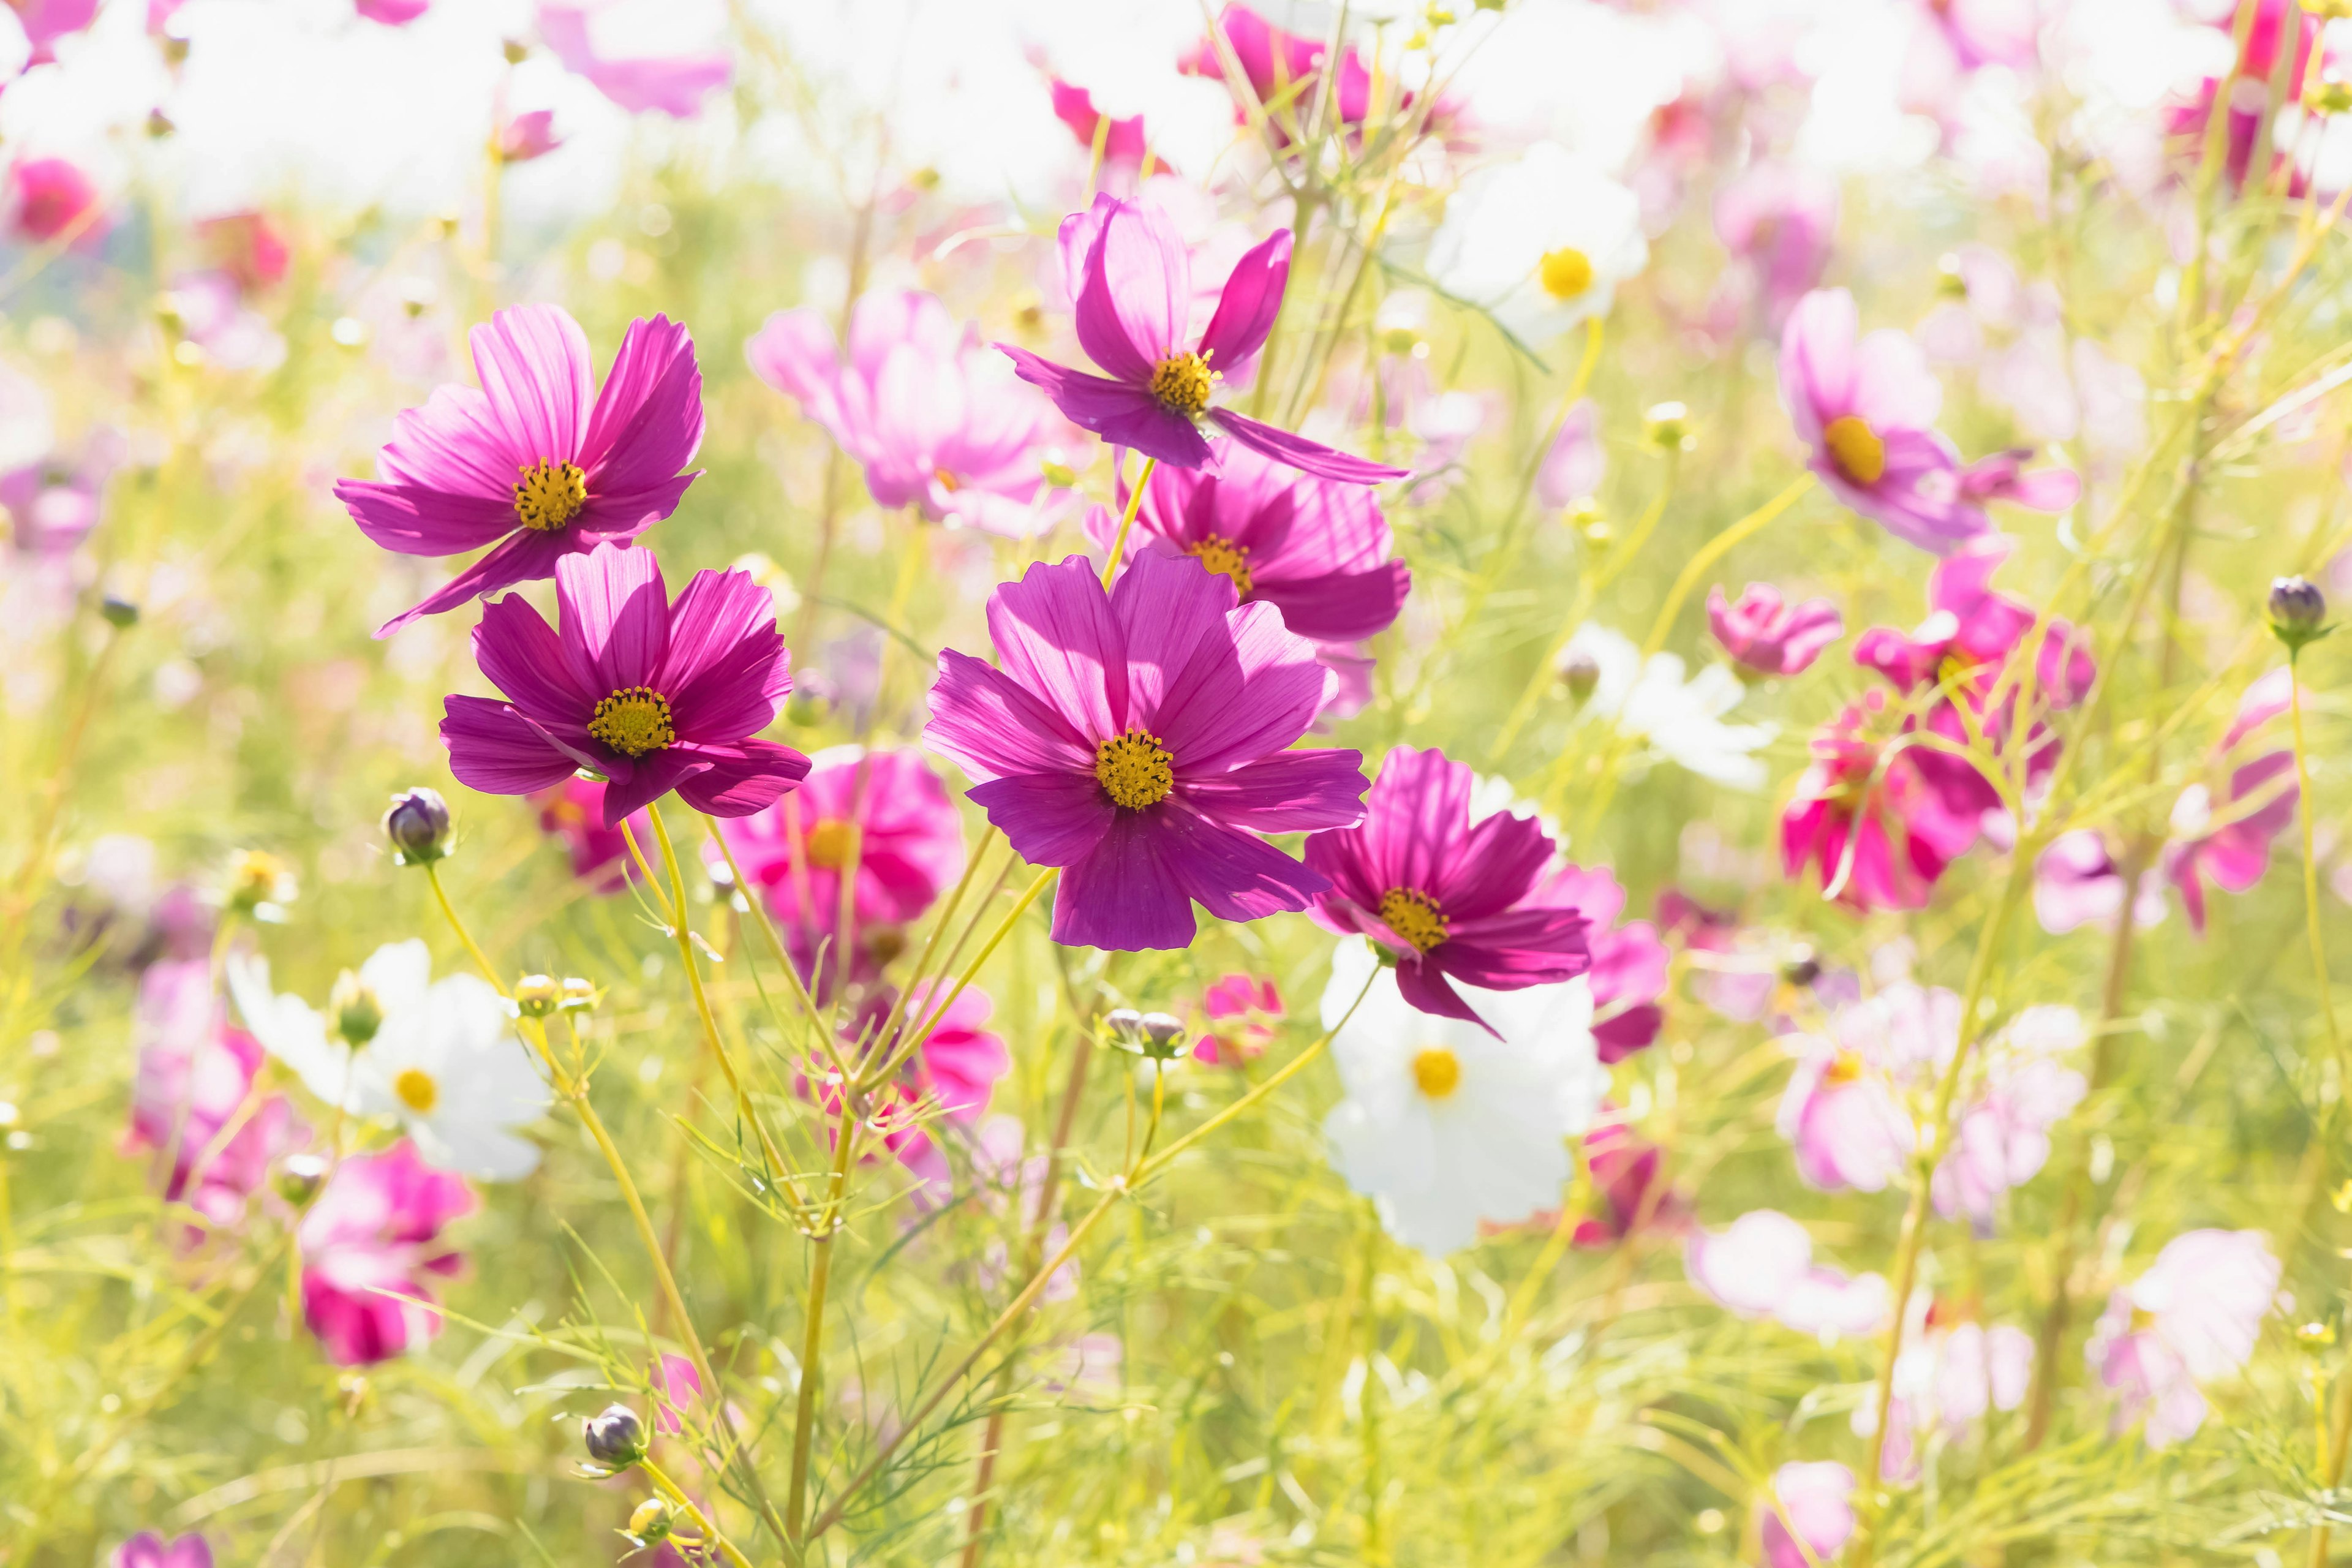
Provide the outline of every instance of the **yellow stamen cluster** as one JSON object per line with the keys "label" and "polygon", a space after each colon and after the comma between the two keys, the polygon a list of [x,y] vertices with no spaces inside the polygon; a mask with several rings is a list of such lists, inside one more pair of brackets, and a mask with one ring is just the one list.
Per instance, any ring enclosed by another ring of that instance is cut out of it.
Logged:
{"label": "yellow stamen cluster", "polygon": [[1424,954],[1447,938],[1451,924],[1434,900],[1415,889],[1395,888],[1383,894],[1377,912],[1383,924],[1414,949],[1416,953]]}
{"label": "yellow stamen cluster", "polygon": [[1434,1100],[1446,1099],[1458,1088],[1461,1077],[1461,1064],[1454,1053],[1444,1047],[1431,1047],[1415,1054],[1411,1065],[1417,1088],[1425,1098]]}
{"label": "yellow stamen cluster", "polygon": [[1823,429],[1822,439],[1836,467],[1853,482],[1864,486],[1878,483],[1887,466],[1885,443],[1864,420],[1858,416],[1847,415],[1833,420]]}
{"label": "yellow stamen cluster", "polygon": [[1173,790],[1172,756],[1158,737],[1138,729],[1097,744],[1095,775],[1113,802],[1123,807],[1139,810],[1160,803]]}
{"label": "yellow stamen cluster", "polygon": [[1233,580],[1239,598],[1246,601],[1253,589],[1253,577],[1248,562],[1248,547],[1213,535],[1185,547],[1211,572],[1224,574]]}
{"label": "yellow stamen cluster", "polygon": [[1864,1075],[1864,1063],[1856,1053],[1847,1050],[1839,1050],[1822,1077],[1821,1082],[1823,1087],[1840,1087],[1858,1081]]}
{"label": "yellow stamen cluster", "polygon": [[848,865],[857,850],[858,830],[856,824],[842,819],[825,818],[817,822],[809,833],[805,847],[806,860],[811,867],[836,871]]}
{"label": "yellow stamen cluster", "polygon": [[515,513],[523,527],[537,531],[551,531],[565,526],[584,508],[587,499],[583,472],[576,464],[544,460],[520,468],[520,478],[512,487]]}
{"label": "yellow stamen cluster", "polygon": [[646,687],[632,687],[617,690],[597,703],[587,727],[590,735],[620,754],[635,758],[668,747],[676,740],[670,707],[664,696]]}
{"label": "yellow stamen cluster", "polygon": [[1200,415],[1207,406],[1213,386],[1222,377],[1209,367],[1206,356],[1185,352],[1158,363],[1148,389],[1165,409],[1190,416]]}
{"label": "yellow stamen cluster", "polygon": [[429,1114],[437,1104],[439,1094],[437,1084],[431,1075],[419,1068],[412,1067],[404,1069],[396,1076],[393,1086],[397,1098],[412,1111],[420,1115]]}
{"label": "yellow stamen cluster", "polygon": [[1580,249],[1564,247],[1547,253],[1541,259],[1538,270],[1539,282],[1547,293],[1564,303],[1582,297],[1593,286],[1595,269],[1590,258]]}

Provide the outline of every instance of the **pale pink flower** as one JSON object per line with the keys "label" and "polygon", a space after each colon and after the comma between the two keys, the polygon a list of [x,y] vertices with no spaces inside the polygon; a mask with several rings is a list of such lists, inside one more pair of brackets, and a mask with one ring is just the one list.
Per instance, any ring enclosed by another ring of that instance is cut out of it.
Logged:
{"label": "pale pink flower", "polygon": [[556,4],[541,0],[536,14],[541,36],[566,69],[583,78],[619,107],[633,113],[656,110],[681,120],[695,116],[709,95],[727,87],[732,77],[731,62],[726,54],[713,51],[671,56],[610,57],[599,49],[592,35],[592,20],[607,0],[590,0],[584,4]]}
{"label": "pale pink flower", "polygon": [[1749,583],[1737,602],[1727,602],[1720,586],[1712,587],[1707,603],[1709,627],[1717,641],[1743,670],[1768,677],[1792,677],[1809,668],[1824,649],[1844,636],[1844,623],[1834,604],[1826,599],[1813,599],[1790,605],[1771,584]]}
{"label": "pale pink flower", "polygon": [[170,1163],[160,1173],[163,1198],[185,1203],[213,1226],[233,1226],[243,1218],[248,1200],[265,1185],[271,1162],[306,1142],[308,1134],[283,1095],[257,1096],[254,1089],[266,1053],[253,1036],[227,1025],[225,1005],[214,990],[209,956],[152,963],[142,974],[134,1018],[136,1068],[124,1152],[150,1152]]}
{"label": "pale pink flower", "polygon": [[1712,215],[1716,236],[1739,266],[1729,277],[1740,278],[1743,294],[1760,302],[1765,324],[1777,331],[1799,300],[1820,283],[1834,243],[1840,206],[1838,182],[1833,174],[1804,165],[1766,161],[1750,166],[1728,182],[1717,196]]}
{"label": "pale pink flower", "polygon": [[517,114],[500,128],[498,142],[499,157],[505,163],[517,163],[534,160],[561,146],[565,139],[554,132],[552,110],[541,109]]}
{"label": "pale pink flower", "polygon": [[1975,1068],[1979,1074],[1971,1095],[1957,1117],[1947,1152],[1932,1174],[1931,1191],[1937,1212],[1948,1218],[1966,1214],[1980,1236],[1990,1235],[1999,1196],[2040,1173],[2051,1152],[2050,1129],[2077,1106],[2087,1092],[2087,1079],[2068,1062],[2088,1037],[2082,1017],[2071,1007],[2043,1005],[2026,1008],[1995,1037],[1979,1047]]}
{"label": "pale pink flower", "polygon": [[1570,407],[1538,470],[1534,488],[1538,500],[1547,510],[1562,510],[1595,497],[1607,471],[1606,454],[1599,437],[1599,405],[1587,397]]}
{"label": "pale pink flower", "polygon": [[[2204,783],[2191,784],[2176,802],[2170,819],[2171,842],[2164,856],[2165,874],[2178,888],[2193,930],[2201,936],[2206,927],[2205,879],[2233,894],[2248,891],[2259,882],[2269,866],[2272,841],[2295,823],[2299,795],[2292,750],[2273,749],[2231,770],[2227,780],[2227,802],[2216,805],[2213,787]],[[2294,676],[2291,667],[2281,667],[2255,682],[2244,694],[2237,715],[2215,752],[2215,766],[2226,765],[2242,742],[2289,710]]]}
{"label": "pale pink flower", "polygon": [[1853,1532],[1857,1519],[1851,1500],[1857,1482],[1849,1468],[1834,1461],[1785,1463],[1774,1473],[1770,1497],[1759,1499],[1757,1509],[1765,1568],[1810,1568],[1835,1558]]}
{"label": "pale pink flower", "polygon": [[2045,931],[2060,935],[2086,924],[2110,931],[2128,900],[2136,925],[2144,929],[2160,922],[2166,912],[2161,877],[2152,869],[2143,875],[2137,894],[2126,889],[2123,873],[2097,829],[2071,830],[2053,838],[2035,861],[2033,900],[2037,917]]}
{"label": "pale pink flower", "polygon": [[[1918,1473],[1915,1446],[1918,1434],[1939,1429],[1947,1443],[1959,1443],[1990,1410],[2017,1410],[2029,1390],[2034,1350],[2032,1335],[2009,1324],[1988,1328],[1970,1321],[1949,1326],[1937,1323],[1931,1306],[1923,1333],[1910,1338],[1896,1360],[1882,1466],[1889,1479],[1910,1479]],[[1856,1409],[1856,1424],[1866,1421],[1866,1411]]]}
{"label": "pale pink flower", "polygon": [[6,200],[9,226],[17,239],[36,244],[70,242],[81,249],[95,249],[110,224],[96,183],[84,170],[62,157],[20,159],[8,169]]}
{"label": "pale pink flower", "polygon": [[96,16],[98,0],[5,0],[16,16],[32,48],[26,68],[54,62],[56,58],[55,47],[58,40],[89,28]]}
{"label": "pale pink flower", "polygon": [[2195,1434],[2209,1408],[2201,1387],[2239,1372],[2252,1357],[2263,1320],[2274,1307],[2282,1267],[2261,1231],[2198,1229],[2168,1242],[2146,1274],[2113,1293],[2084,1352],[2092,1368],[2119,1399],[2113,1426],[2119,1432],[2145,1415],[2147,1442],[2159,1448]]}
{"label": "pale pink flower", "polygon": [[1226,974],[1207,986],[1201,1010],[1208,1025],[1192,1049],[1195,1060],[1236,1068],[1261,1056],[1278,1033],[1274,1025],[1286,1015],[1283,1001],[1273,980],[1243,973]]}
{"label": "pale pink flower", "polygon": [[1901,1175],[1917,1143],[1907,1098],[1912,1089],[1957,1047],[1959,1002],[1952,992],[1902,982],[1833,1012],[1828,1020],[1828,1034],[1794,1037],[1801,1057],[1780,1103],[1777,1127],[1792,1145],[1800,1175],[1810,1184],[1827,1190],[1880,1191]]}
{"label": "pale pink flower", "polygon": [[169,1542],[155,1532],[149,1531],[131,1537],[116,1549],[110,1561],[110,1568],[213,1568],[214,1559],[209,1544],[202,1534],[192,1532]]}
{"label": "pale pink flower", "polygon": [[429,8],[432,0],[354,0],[355,10],[361,17],[391,26],[404,26],[420,18]]}
{"label": "pale pink flower", "polygon": [[1869,1334],[1884,1326],[1891,1307],[1885,1279],[1874,1273],[1851,1278],[1836,1268],[1814,1263],[1811,1238],[1801,1224],[1778,1211],[1761,1209],[1744,1214],[1720,1233],[1696,1227],[1685,1240],[1685,1259],[1687,1276],[1697,1289],[1741,1318],[1771,1319],[1794,1331],[1830,1342],[1843,1336]]}

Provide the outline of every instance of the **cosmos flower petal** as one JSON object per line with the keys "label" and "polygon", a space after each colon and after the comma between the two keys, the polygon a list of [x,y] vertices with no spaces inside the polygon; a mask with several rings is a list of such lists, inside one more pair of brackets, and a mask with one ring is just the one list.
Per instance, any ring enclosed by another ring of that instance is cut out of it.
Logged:
{"label": "cosmos flower petal", "polygon": [[1249,418],[1227,409],[1210,409],[1204,417],[1237,443],[1310,474],[1343,482],[1370,484],[1408,477],[1409,470],[1360,458]]}
{"label": "cosmos flower petal", "polygon": [[667,652],[670,621],[669,605],[660,567],[651,551],[605,544],[586,554],[568,553],[556,563],[555,574],[567,613],[562,617],[561,637],[576,668],[588,673],[600,696],[647,683],[660,668]]}
{"label": "cosmos flower petal", "polygon": [[572,776],[578,765],[573,758],[553,746],[536,727],[505,702],[470,696],[448,696],[439,734],[449,752],[452,773],[468,787],[492,794],[523,794],[554,785]]}
{"label": "cosmos flower petal", "polygon": [[572,680],[560,637],[535,608],[520,596],[509,595],[488,604],[471,638],[478,667],[518,709],[544,721],[569,722],[605,692],[586,692]]}
{"label": "cosmos flower petal", "polygon": [[428,489],[407,484],[344,479],[337,482],[333,492],[370,542],[400,553],[432,556],[459,553],[494,543],[515,531],[517,520],[512,500],[503,496],[494,499]]}
{"label": "cosmos flower petal", "polygon": [[1328,879],[1262,840],[1186,810],[1168,812],[1160,824],[1162,838],[1160,853],[1182,889],[1218,919],[1252,921],[1274,913],[1302,910],[1330,889]]}
{"label": "cosmos flower petal", "polygon": [[519,531],[415,606],[385,622],[373,635],[379,639],[388,637],[419,616],[439,613],[517,584],[548,576],[556,560],[569,553],[570,547],[556,536]]}
{"label": "cosmos flower petal", "polygon": [[1159,825],[1139,813],[1118,812],[1092,853],[1064,871],[1057,891],[1051,933],[1056,943],[1116,951],[1175,950],[1189,946],[1197,930],[1190,895],[1163,859]]}
{"label": "cosmos flower petal", "polygon": [[[615,829],[623,820],[717,764],[717,759],[700,749],[673,746],[636,759],[627,776],[613,776],[605,792],[605,826]],[[757,809],[756,804],[745,810]]]}
{"label": "cosmos flower petal", "polygon": [[1306,732],[1322,704],[1328,675],[1316,660],[1314,646],[1287,631],[1274,605],[1252,603],[1227,616],[1231,634],[1216,642],[1203,644],[1172,682],[1155,718],[1156,730],[1173,750],[1180,776],[1190,782],[1291,744]]}
{"label": "cosmos flower petal", "polygon": [[1289,229],[1279,229],[1242,256],[1226,281],[1216,310],[1202,335],[1199,350],[1213,369],[1231,380],[1245,370],[1265,342],[1280,310],[1290,265],[1293,237]]}
{"label": "cosmos flower petal", "polygon": [[956,763],[971,778],[982,781],[1014,774],[1076,773],[1091,777],[1095,750],[1057,712],[1001,671],[972,657],[950,648],[940,655],[940,672],[929,697],[930,719],[922,734],[929,748]]}
{"label": "cosmos flower petal", "polygon": [[1127,637],[1087,561],[1073,555],[1055,564],[1033,563],[1019,581],[1003,584],[991,595],[986,616],[1004,673],[1053,705],[1091,742],[1117,736],[1129,728],[1130,700]]}
{"label": "cosmos flower petal", "polygon": [[681,778],[676,786],[682,799],[692,808],[718,817],[740,817],[762,810],[795,786],[812,765],[806,755],[781,743],[751,737],[724,745],[682,746],[673,750],[702,764],[700,770]]}
{"label": "cosmos flower petal", "polygon": [[594,405],[582,445],[579,462],[596,475],[599,490],[618,493],[648,490],[669,483],[693,458],[704,433],[702,383],[690,335],[684,325],[659,315],[631,321]]}
{"label": "cosmos flower petal", "polygon": [[515,449],[529,454],[529,462],[575,461],[593,390],[591,356],[585,335],[569,313],[551,304],[509,307],[472,330],[470,340],[478,377],[491,411]]}
{"label": "cosmos flower petal", "polygon": [[665,656],[648,683],[667,696],[681,739],[754,733],[770,724],[791,689],[790,655],[775,625],[774,597],[744,572],[703,570],[691,578],[670,611],[669,637]]}
{"label": "cosmos flower petal", "polygon": [[1149,382],[1157,364],[1178,352],[1191,303],[1190,255],[1171,219],[1155,203],[1114,202],[1087,259],[1085,281],[1075,301],[1075,331],[1090,358],[1116,379],[1135,384]]}
{"label": "cosmos flower petal", "polygon": [[1188,781],[1181,786],[1184,798],[1214,819],[1255,832],[1280,833],[1351,826],[1363,820],[1365,783],[1359,752],[1311,749],[1281,752],[1205,779]]}
{"label": "cosmos flower petal", "polygon": [[1011,775],[973,785],[967,796],[983,810],[1016,853],[1031,865],[1069,867],[1091,855],[1119,815],[1091,773],[1062,773]]}
{"label": "cosmos flower petal", "polygon": [[1121,629],[1129,678],[1127,720],[1160,736],[1178,755],[1180,768],[1190,763],[1193,731],[1185,725],[1184,692],[1193,660],[1233,668],[1235,675],[1218,694],[1221,701],[1239,699],[1238,668],[1225,622],[1235,603],[1232,579],[1205,569],[1195,558],[1152,552],[1139,554],[1117,581],[1108,601],[1108,614]]}

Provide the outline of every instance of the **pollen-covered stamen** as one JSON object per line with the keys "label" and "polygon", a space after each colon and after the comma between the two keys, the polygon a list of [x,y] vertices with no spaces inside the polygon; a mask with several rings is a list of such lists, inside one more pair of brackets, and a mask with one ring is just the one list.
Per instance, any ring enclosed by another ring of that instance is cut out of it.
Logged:
{"label": "pollen-covered stamen", "polygon": [[825,818],[817,822],[809,833],[805,846],[806,859],[810,867],[836,871],[848,864],[857,851],[858,829],[856,824],[842,819]]}
{"label": "pollen-covered stamen", "polygon": [[537,531],[550,531],[563,527],[583,510],[587,500],[583,469],[570,462],[545,460],[520,468],[520,478],[512,488],[515,511],[523,527]]}
{"label": "pollen-covered stamen", "polygon": [[670,746],[676,740],[670,706],[661,694],[643,686],[619,689],[597,703],[587,727],[591,736],[617,752],[634,758]]}
{"label": "pollen-covered stamen", "polygon": [[1864,1068],[1861,1057],[1852,1050],[1839,1050],[1823,1072],[1821,1080],[1823,1087],[1842,1087],[1857,1081],[1864,1076]]}
{"label": "pollen-covered stamen", "polygon": [[1399,887],[1384,892],[1377,911],[1379,918],[1394,934],[1411,945],[1417,954],[1425,954],[1448,937],[1451,924],[1434,900],[1417,889]]}
{"label": "pollen-covered stamen", "polygon": [[1425,1098],[1434,1100],[1446,1099],[1458,1088],[1462,1073],[1459,1059],[1452,1050],[1442,1047],[1432,1047],[1422,1050],[1413,1057],[1411,1067],[1417,1089]]}
{"label": "pollen-covered stamen", "polygon": [[1545,291],[1556,300],[1566,302],[1580,299],[1591,289],[1595,278],[1595,268],[1586,253],[1573,247],[1564,247],[1546,253],[1541,259],[1538,270],[1539,280]]}
{"label": "pollen-covered stamen", "polygon": [[410,1110],[418,1115],[429,1114],[438,1102],[439,1093],[437,1083],[432,1076],[420,1068],[412,1067],[403,1070],[394,1079],[393,1087],[397,1097]]}
{"label": "pollen-covered stamen", "polygon": [[961,482],[957,476],[946,468],[941,467],[934,469],[933,479],[942,490],[949,493],[953,493],[961,488]]}
{"label": "pollen-covered stamen", "polygon": [[1831,421],[1822,431],[1822,440],[1838,469],[1851,481],[1864,486],[1876,484],[1885,472],[1886,456],[1885,442],[1862,417],[1849,414]]}
{"label": "pollen-covered stamen", "polygon": [[1095,774],[1113,803],[1130,809],[1142,809],[1162,801],[1173,789],[1172,756],[1159,738],[1138,728],[1097,745]]}
{"label": "pollen-covered stamen", "polygon": [[1199,560],[1211,572],[1224,574],[1233,580],[1239,598],[1246,600],[1253,590],[1253,577],[1248,562],[1249,547],[1213,535],[1187,546],[1186,551]]}
{"label": "pollen-covered stamen", "polygon": [[1206,408],[1214,384],[1223,377],[1209,367],[1207,355],[1185,353],[1160,361],[1156,366],[1148,389],[1165,409],[1190,416],[1198,416]]}

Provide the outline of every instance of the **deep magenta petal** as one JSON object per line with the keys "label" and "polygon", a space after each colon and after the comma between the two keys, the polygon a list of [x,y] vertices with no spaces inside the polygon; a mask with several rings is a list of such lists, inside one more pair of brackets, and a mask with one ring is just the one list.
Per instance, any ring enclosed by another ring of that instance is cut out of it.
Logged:
{"label": "deep magenta petal", "polygon": [[1331,889],[1327,879],[1263,840],[1189,811],[1168,814],[1158,847],[1161,859],[1189,895],[1220,920],[1248,921],[1277,913],[1301,911]]}
{"label": "deep magenta petal", "polygon": [[1197,930],[1190,896],[1161,858],[1159,813],[1119,811],[1092,854],[1063,871],[1056,895],[1051,934],[1056,943],[1116,951],[1175,950],[1189,946]]}
{"label": "deep magenta petal", "polygon": [[1292,236],[1287,228],[1277,230],[1242,257],[1226,280],[1217,308],[1201,339],[1200,351],[1214,370],[1230,379],[1244,372],[1266,340],[1281,307],[1291,259]]}
{"label": "deep magenta petal", "polygon": [[583,686],[605,695],[628,688],[647,685],[662,665],[668,645],[669,608],[666,587],[657,561],[649,550],[603,543],[588,552],[565,556],[556,566],[562,638]]}
{"label": "deep magenta petal", "polygon": [[1194,557],[1148,552],[1138,554],[1117,582],[1109,598],[1110,614],[1118,626],[1129,679],[1126,721],[1159,735],[1175,752],[1180,772],[1186,763],[1189,746],[1180,746],[1164,727],[1182,717],[1168,708],[1165,700],[1171,689],[1181,690],[1189,667],[1197,655],[1204,664],[1233,669],[1224,695],[1238,700],[1242,684],[1225,618],[1235,604],[1232,579],[1210,572]]}
{"label": "deep magenta petal", "polygon": [[586,426],[578,460],[589,472],[592,489],[599,492],[642,492],[667,484],[692,460],[704,433],[701,377],[688,329],[659,315],[630,323]]}
{"label": "deep magenta petal", "polygon": [[740,739],[768,727],[790,690],[789,655],[775,624],[773,597],[745,572],[698,571],[670,610],[667,652],[648,683],[668,698],[679,739],[715,742]]}
{"label": "deep magenta petal", "polygon": [[470,340],[478,382],[492,415],[523,463],[573,461],[579,453],[593,389],[590,350],[584,334],[570,314],[555,305],[534,304],[507,308],[471,331]]}
{"label": "deep magenta petal", "polygon": [[1204,816],[1232,826],[1262,833],[1309,832],[1353,826],[1362,820],[1367,783],[1361,770],[1361,755],[1354,751],[1315,749],[1281,752],[1206,779],[1181,783],[1178,794]]}
{"label": "deep magenta petal", "polygon": [[488,499],[402,484],[346,479],[337,481],[333,492],[363,534],[379,546],[403,554],[439,556],[464,552],[491,544],[517,529],[518,519],[510,498]]}
{"label": "deep magenta petal", "polygon": [[757,814],[796,787],[811,770],[811,760],[800,752],[777,742],[751,738],[725,747],[683,748],[709,766],[679,781],[676,787],[682,799],[695,809],[718,817],[735,818]]}
{"label": "deep magenta petal", "polygon": [[1080,555],[1053,564],[1033,563],[1019,581],[1001,584],[990,598],[986,617],[1005,675],[1057,711],[1089,745],[1123,734],[1130,721],[1129,663],[1126,636],[1092,566]]}
{"label": "deep magenta petal", "polygon": [[939,672],[929,697],[929,719],[921,738],[932,751],[954,762],[976,783],[1010,775],[1058,773],[1091,775],[1095,759],[1094,745],[1073,728],[1069,721],[1003,672],[951,648],[940,654]]}
{"label": "deep magenta petal", "polygon": [[575,772],[574,760],[551,745],[530,723],[506,703],[468,696],[447,696],[439,735],[449,753],[452,773],[467,786],[488,794],[524,795],[562,783]]}
{"label": "deep magenta petal", "polygon": [[1024,862],[1036,866],[1070,867],[1091,855],[1119,814],[1091,773],[1061,773],[1007,776],[973,785],[967,793]]}
{"label": "deep magenta petal", "polygon": [[1368,485],[1406,477],[1409,470],[1370,461],[1245,417],[1228,409],[1211,409],[1204,417],[1239,444],[1310,474],[1338,481]]}
{"label": "deep magenta petal", "polygon": [[576,726],[584,724],[596,701],[607,693],[584,691],[572,680],[561,640],[534,606],[520,597],[510,595],[488,604],[472,635],[472,648],[478,668],[516,709],[543,722]]}
{"label": "deep magenta petal", "polygon": [[421,616],[441,613],[519,583],[551,576],[558,562],[573,548],[563,535],[518,531],[415,606],[386,622],[374,633],[377,638],[387,637]]}
{"label": "deep magenta petal", "polygon": [[1202,645],[1171,683],[1154,717],[1155,730],[1171,748],[1179,778],[1194,782],[1288,746],[1303,735],[1319,711],[1328,677],[1316,657],[1316,646],[1289,633],[1274,605],[1255,602],[1225,616],[1225,636]]}
{"label": "deep magenta petal", "polygon": [[1094,362],[1115,379],[1140,385],[1150,380],[1157,364],[1176,353],[1192,300],[1189,254],[1171,218],[1156,204],[1118,202],[1107,215],[1087,261],[1084,282],[1075,300],[1075,326],[1081,345]]}
{"label": "deep magenta petal", "polygon": [[716,767],[718,760],[695,750],[674,746],[640,757],[627,776],[613,775],[604,794],[605,827],[615,830],[624,820],[693,778]]}

